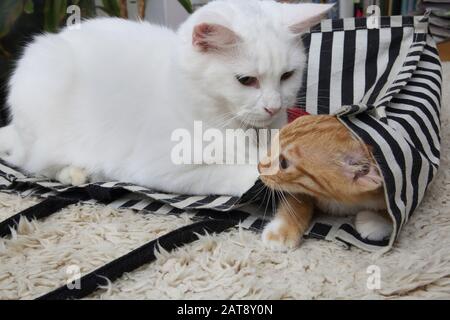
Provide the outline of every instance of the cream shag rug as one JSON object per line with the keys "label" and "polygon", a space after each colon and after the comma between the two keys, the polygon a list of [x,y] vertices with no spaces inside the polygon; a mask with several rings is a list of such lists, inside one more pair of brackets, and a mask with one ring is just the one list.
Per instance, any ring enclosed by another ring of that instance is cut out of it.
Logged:
{"label": "cream shag rug", "polygon": [[[360,299],[450,298],[450,119],[449,115],[450,99],[450,63],[444,66],[444,94],[442,118],[443,137],[442,164],[439,174],[427,194],[426,198],[404,229],[394,249],[383,256],[368,253],[355,248],[348,250],[336,244],[318,240],[306,240],[299,249],[286,253],[275,253],[263,247],[258,234],[236,228],[230,232],[216,236],[204,236],[199,240],[172,253],[161,252],[157,261],[129,274],[90,297],[94,299],[331,299],[355,298]],[[119,211],[96,205],[78,205],[69,208],[41,222],[30,222],[22,221],[11,239],[0,239],[0,299],[31,299],[45,293],[65,283],[67,279],[66,266],[78,265],[84,274],[167,232],[190,222],[188,215],[177,217],[144,215],[130,211]],[[4,219],[36,203],[36,199],[0,194],[0,219]],[[379,271],[380,286],[377,290],[377,279],[373,271]]]}

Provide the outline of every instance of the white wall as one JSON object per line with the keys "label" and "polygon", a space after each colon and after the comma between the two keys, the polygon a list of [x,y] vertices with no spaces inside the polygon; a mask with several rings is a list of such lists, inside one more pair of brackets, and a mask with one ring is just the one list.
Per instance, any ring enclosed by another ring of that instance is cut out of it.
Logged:
{"label": "white wall", "polygon": [[146,20],[150,21],[150,22],[164,25],[169,27],[173,29],[177,29],[180,24],[186,20],[189,15],[183,7],[175,0],[147,0],[146,11]]}

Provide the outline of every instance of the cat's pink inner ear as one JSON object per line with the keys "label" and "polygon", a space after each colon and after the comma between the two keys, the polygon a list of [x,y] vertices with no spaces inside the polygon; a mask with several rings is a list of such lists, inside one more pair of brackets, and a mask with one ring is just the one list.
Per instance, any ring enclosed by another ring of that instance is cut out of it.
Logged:
{"label": "cat's pink inner ear", "polygon": [[[326,18],[326,14],[333,8],[334,4],[297,4],[295,5],[297,13],[298,13],[294,23],[290,27],[291,32],[295,34],[300,34],[305,32],[311,27],[317,24],[322,20]],[[293,10],[294,14],[296,12]]]}
{"label": "cat's pink inner ear", "polygon": [[218,24],[205,23],[201,23],[194,27],[193,36],[193,43],[194,47],[198,48],[201,52],[221,51],[232,48],[237,44],[239,40],[239,36],[234,32],[228,28]]}
{"label": "cat's pink inner ear", "polygon": [[383,186],[383,179],[376,165],[367,159],[362,151],[360,152],[356,152],[346,156],[344,160],[344,164],[343,168],[344,172],[344,175],[350,179],[355,183],[366,191],[370,191],[375,190]]}

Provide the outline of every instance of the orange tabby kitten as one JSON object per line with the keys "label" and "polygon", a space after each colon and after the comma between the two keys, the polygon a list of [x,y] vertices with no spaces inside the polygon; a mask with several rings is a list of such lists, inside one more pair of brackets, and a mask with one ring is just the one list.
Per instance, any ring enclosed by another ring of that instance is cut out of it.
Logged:
{"label": "orange tabby kitten", "polygon": [[[273,155],[258,165],[263,183],[272,189],[283,193],[282,201],[274,219],[266,227],[262,236],[265,243],[273,248],[292,248],[298,245],[302,236],[309,226],[315,207],[326,213],[337,215],[356,215],[355,226],[362,237],[372,240],[381,240],[390,235],[393,229],[386,208],[382,178],[367,146],[356,138],[352,134],[336,117],[327,115],[318,116],[302,116],[281,130],[279,136],[280,154]],[[268,168],[273,168],[274,165],[279,167],[275,174],[264,174]]]}

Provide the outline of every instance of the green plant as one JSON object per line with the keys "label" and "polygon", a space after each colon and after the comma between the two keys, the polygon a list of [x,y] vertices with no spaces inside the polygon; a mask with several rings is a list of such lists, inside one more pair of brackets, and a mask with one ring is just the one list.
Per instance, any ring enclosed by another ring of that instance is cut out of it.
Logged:
{"label": "green plant", "polygon": [[[70,5],[78,5],[81,10],[83,19],[95,16],[98,9],[111,16],[121,17],[122,13],[121,6],[125,6],[125,1],[117,0],[102,0],[102,6],[96,6],[94,0],[44,0],[44,20],[42,24],[43,30],[49,32],[56,32],[63,23],[67,15],[66,9]],[[0,0],[0,39],[8,34],[15,22],[19,19],[22,14],[33,14],[35,11],[35,2],[32,0]],[[194,10],[190,0],[178,0],[181,5],[190,13]]]}

